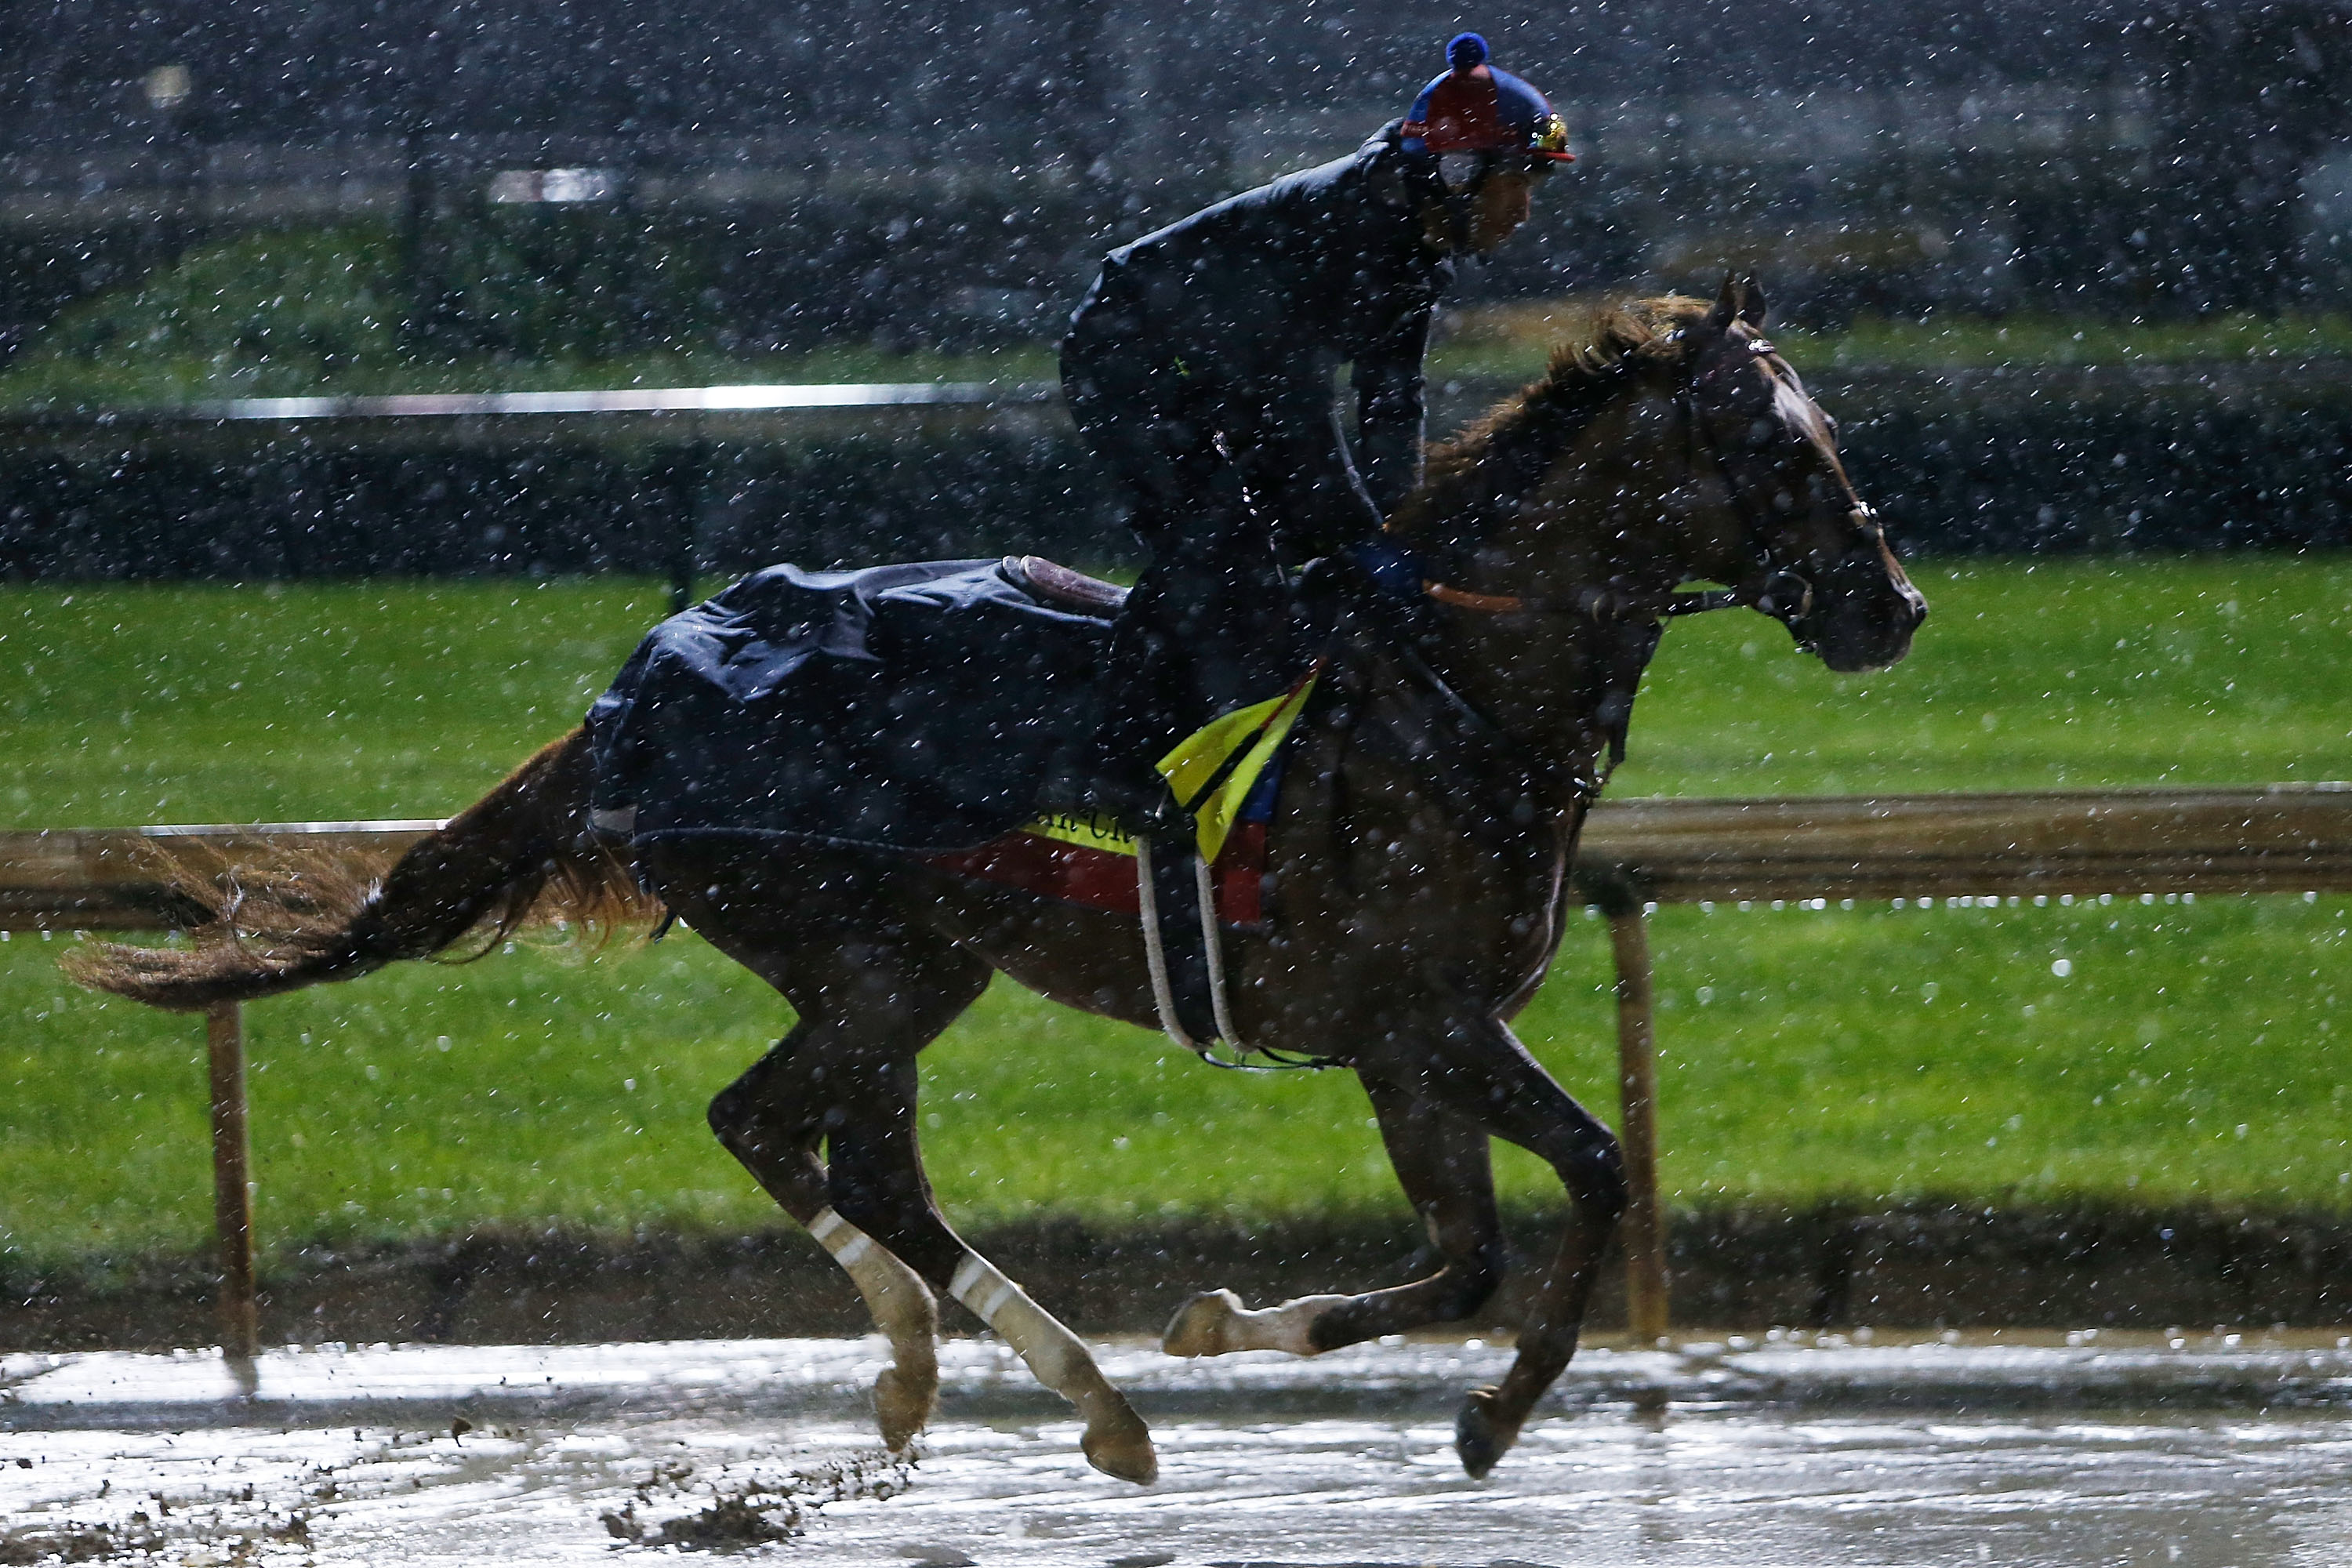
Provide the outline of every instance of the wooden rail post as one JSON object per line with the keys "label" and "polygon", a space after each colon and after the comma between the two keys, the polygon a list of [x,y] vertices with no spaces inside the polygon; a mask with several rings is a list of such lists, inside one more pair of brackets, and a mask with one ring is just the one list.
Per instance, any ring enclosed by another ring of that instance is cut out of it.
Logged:
{"label": "wooden rail post", "polygon": [[219,1321],[225,1355],[247,1361],[257,1353],[258,1338],[255,1278],[247,1099],[241,1008],[236,1001],[215,1004],[206,1014],[216,1227],[220,1262]]}
{"label": "wooden rail post", "polygon": [[1628,1185],[1628,1203],[1621,1226],[1627,1267],[1628,1330],[1637,1342],[1652,1342],[1666,1334],[1669,1325],[1665,1224],[1658,1186],[1658,1142],[1652,973],[1643,907],[1637,894],[1628,894],[1604,901],[1615,962],[1621,1092],[1621,1141]]}

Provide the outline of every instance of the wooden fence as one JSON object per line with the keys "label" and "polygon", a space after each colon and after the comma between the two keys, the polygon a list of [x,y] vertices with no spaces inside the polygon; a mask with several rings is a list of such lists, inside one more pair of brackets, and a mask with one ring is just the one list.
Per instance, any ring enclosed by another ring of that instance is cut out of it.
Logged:
{"label": "wooden fence", "polygon": [[[2352,784],[2312,784],[2225,789],[1713,800],[1646,799],[1603,803],[1591,814],[1574,875],[1577,894],[1608,918],[1616,970],[1622,1137],[1633,1198],[1623,1226],[1631,1328],[1639,1339],[1655,1338],[1668,1330],[1664,1218],[1658,1190],[1654,1018],[1645,914],[1669,902],[2352,891]],[[185,925],[194,910],[162,873],[170,861],[215,869],[280,858],[290,849],[328,852],[362,872],[385,865],[436,823],[404,821],[0,833],[0,930],[162,931]],[[207,1017],[223,1342],[230,1354],[250,1355],[257,1343],[240,1010],[227,1004]]]}

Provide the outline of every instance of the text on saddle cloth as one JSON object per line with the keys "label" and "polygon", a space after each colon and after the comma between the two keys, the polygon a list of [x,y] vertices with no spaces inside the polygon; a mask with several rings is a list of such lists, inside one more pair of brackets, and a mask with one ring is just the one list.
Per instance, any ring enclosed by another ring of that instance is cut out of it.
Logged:
{"label": "text on saddle cloth", "polygon": [[[1211,869],[1220,924],[1253,926],[1263,919],[1261,883],[1265,863],[1266,831],[1280,783],[1283,749],[1319,680],[1319,666],[1283,695],[1223,714],[1172,749],[1156,765],[1196,818],[1198,853]],[[1108,912],[1132,916],[1139,913],[1134,841],[1105,817],[1056,812],[974,849],[927,857],[929,863],[947,870]]]}
{"label": "text on saddle cloth", "polygon": [[[927,864],[961,876],[1131,919],[1140,915],[1135,842],[1112,827],[1106,819],[1061,814],[974,848],[924,857]],[[1226,927],[1255,927],[1264,920],[1262,881],[1266,867],[1265,822],[1245,820],[1235,826],[1212,872],[1218,920]],[[1269,790],[1265,798],[1269,815],[1273,796]]]}

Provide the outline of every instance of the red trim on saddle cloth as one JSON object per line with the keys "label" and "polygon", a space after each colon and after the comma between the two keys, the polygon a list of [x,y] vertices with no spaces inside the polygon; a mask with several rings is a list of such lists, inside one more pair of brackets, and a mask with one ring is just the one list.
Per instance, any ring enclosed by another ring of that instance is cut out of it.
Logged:
{"label": "red trim on saddle cloth", "polygon": [[[1096,910],[1133,917],[1139,915],[1135,858],[1018,831],[972,849],[925,857],[925,863],[949,872]],[[1263,921],[1262,882],[1266,862],[1266,824],[1255,822],[1236,823],[1213,868],[1220,923],[1226,926],[1253,926]]]}

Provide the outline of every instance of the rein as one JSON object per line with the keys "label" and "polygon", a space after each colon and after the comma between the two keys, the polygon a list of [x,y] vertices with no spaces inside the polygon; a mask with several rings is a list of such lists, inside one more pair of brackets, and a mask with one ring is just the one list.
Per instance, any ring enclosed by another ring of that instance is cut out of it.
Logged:
{"label": "rein", "polygon": [[[1517,595],[1496,595],[1469,592],[1433,580],[1424,580],[1422,592],[1435,602],[1473,612],[1501,615],[1526,613],[1581,616],[1595,619],[1619,619],[1637,614],[1642,605],[1606,588],[1587,588],[1570,600]],[[1750,601],[1737,588],[1675,592],[1654,613],[1670,617],[1739,606]]]}

